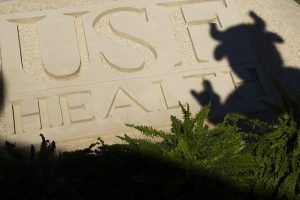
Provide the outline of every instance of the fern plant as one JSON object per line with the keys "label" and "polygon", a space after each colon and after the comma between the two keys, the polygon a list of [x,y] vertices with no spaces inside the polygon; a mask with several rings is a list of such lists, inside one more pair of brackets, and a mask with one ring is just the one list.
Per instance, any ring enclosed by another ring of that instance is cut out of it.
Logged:
{"label": "fern plant", "polygon": [[[228,114],[222,123],[211,129],[204,124],[210,109],[210,105],[206,106],[193,117],[188,106],[180,105],[183,116],[181,120],[171,115],[171,129],[169,133],[144,126],[138,126],[130,124],[126,125],[140,131],[151,139],[135,139],[125,135],[122,139],[143,153],[149,153],[161,158],[171,161],[188,170],[199,171],[204,170],[212,176],[221,176],[242,187],[248,188],[248,192],[259,195],[264,198],[281,199],[300,199],[300,170],[299,123],[295,109],[296,104],[285,95],[284,104],[289,107],[281,110],[277,124],[263,122],[259,120],[252,120],[245,116],[237,113]],[[151,138],[159,138],[161,142],[154,142]]]}
{"label": "fern plant", "polygon": [[[245,141],[253,138],[257,139],[258,135],[246,133],[242,133],[237,124],[247,118],[236,113],[226,117],[224,122],[218,125],[214,129],[209,129],[205,122],[210,110],[210,105],[205,106],[193,117],[187,104],[186,108],[179,102],[181,108],[183,117],[180,119],[171,115],[171,129],[169,133],[145,126],[140,126],[129,124],[126,125],[136,129],[151,139],[135,139],[126,135],[120,138],[125,141],[130,145],[136,146],[143,154],[152,154],[175,163],[183,167],[188,170],[199,171],[204,170],[214,176],[225,175],[229,178],[240,184],[245,185],[253,179],[252,167],[256,163],[249,153],[245,153],[241,157],[241,153],[246,146]],[[255,121],[248,120],[248,129],[254,128],[259,129],[258,126],[262,127],[266,124]],[[153,138],[159,138],[161,142],[154,142]],[[242,175],[246,177],[241,178]]]}
{"label": "fern plant", "polygon": [[299,111],[296,102],[287,95],[281,92],[284,105],[282,109],[270,104],[279,113],[277,122],[269,123],[251,119],[244,115],[233,113],[226,115],[223,122],[210,129],[205,122],[210,110],[210,105],[206,106],[194,116],[190,113],[189,105],[180,105],[182,113],[182,118],[171,116],[171,128],[169,132],[158,130],[147,126],[127,124],[127,125],[140,131],[147,137],[142,139],[132,138],[126,135],[120,138],[127,142],[127,144],[106,145],[101,139],[87,148],[79,151],[55,154],[55,143],[48,140],[41,135],[42,143],[38,151],[32,146],[29,156],[18,152],[13,144],[7,143],[4,147],[0,147],[0,190],[2,199],[19,199],[20,193],[24,199],[119,199],[125,196],[129,199],[222,199],[224,195],[229,199],[280,199],[287,200],[300,199],[300,146]]}

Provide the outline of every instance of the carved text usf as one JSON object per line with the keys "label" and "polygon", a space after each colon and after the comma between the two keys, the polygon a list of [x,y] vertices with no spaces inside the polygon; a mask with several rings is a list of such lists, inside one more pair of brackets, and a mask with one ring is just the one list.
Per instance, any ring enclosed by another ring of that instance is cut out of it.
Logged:
{"label": "carved text usf", "polygon": [[[231,0],[213,0],[209,1],[197,0],[173,1],[153,0],[123,1],[119,0],[89,7],[73,8],[3,15],[0,17],[1,37],[2,72],[7,86],[7,94],[5,110],[6,126],[8,137],[20,138],[24,135],[42,132],[51,136],[55,139],[67,139],[77,136],[123,131],[125,122],[148,124],[155,126],[163,126],[168,124],[170,114],[178,114],[178,101],[189,102],[195,112],[200,107],[190,94],[191,90],[204,90],[202,83],[206,80],[210,81],[221,102],[225,102],[227,97],[243,83],[248,87],[247,91],[240,90],[232,105],[243,107],[243,103],[253,102],[259,110],[259,98],[269,94],[261,74],[257,67],[257,62],[246,33],[242,32],[233,37],[234,41],[230,51],[236,51],[240,57],[234,60],[215,60],[214,50],[220,43],[210,37],[210,24],[215,23],[220,31],[240,23],[235,3]],[[231,66],[239,66],[239,74],[245,74],[242,79]],[[239,48],[234,45],[238,42]]]}

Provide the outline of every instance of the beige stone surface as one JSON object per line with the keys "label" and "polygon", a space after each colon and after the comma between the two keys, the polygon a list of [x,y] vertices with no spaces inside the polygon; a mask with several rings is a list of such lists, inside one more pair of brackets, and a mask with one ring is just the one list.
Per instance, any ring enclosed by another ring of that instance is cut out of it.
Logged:
{"label": "beige stone surface", "polygon": [[0,3],[9,2],[13,1],[15,0],[0,0]]}
{"label": "beige stone surface", "polygon": [[233,0],[214,0],[210,1],[196,0],[152,0],[40,0],[22,0],[0,5],[0,39],[3,76],[5,80],[6,96],[4,118],[1,122],[5,139],[23,144],[37,143],[40,141],[39,134],[43,133],[47,138],[57,141],[62,147],[73,148],[86,146],[100,136],[114,143],[114,135],[124,133],[137,134],[123,125],[127,123],[141,124],[164,128],[168,127],[170,114],[181,116],[178,101],[189,103],[193,112],[197,112],[201,107],[192,94],[192,90],[203,95],[208,81],[213,90],[207,94],[212,100],[220,103],[215,112],[216,116],[229,111],[254,112],[264,110],[265,106],[261,103],[261,99],[271,99],[268,85],[261,70],[246,31],[242,29],[226,38],[226,51],[236,56],[220,59],[215,59],[214,52],[223,43],[211,37],[211,24],[215,24],[220,33],[242,24],[243,22],[237,5],[243,7],[241,2],[237,3]]}

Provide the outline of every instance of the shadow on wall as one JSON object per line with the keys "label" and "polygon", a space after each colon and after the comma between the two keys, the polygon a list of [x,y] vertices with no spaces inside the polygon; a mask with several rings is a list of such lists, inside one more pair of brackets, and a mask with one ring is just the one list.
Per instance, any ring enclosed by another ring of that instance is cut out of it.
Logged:
{"label": "shadow on wall", "polygon": [[[237,57],[236,52],[231,51],[233,36],[243,31],[241,30],[247,30],[250,35],[254,48],[256,51],[258,60],[261,68],[266,78],[271,78],[275,80],[286,89],[289,94],[294,97],[300,94],[300,90],[298,86],[300,85],[300,70],[295,67],[284,66],[284,62],[279,51],[276,49],[276,44],[284,43],[284,40],[278,34],[270,32],[266,29],[266,22],[255,13],[252,10],[249,14],[254,22],[251,24],[242,24],[229,28],[224,31],[219,31],[215,24],[211,24],[210,31],[211,37],[219,42],[219,44],[214,51],[214,58],[217,60],[228,59],[233,72],[242,80],[242,84],[237,87],[236,90],[229,95],[224,103],[220,102],[220,97],[214,90],[210,81],[206,80],[203,81],[203,85],[204,91],[199,93],[194,90],[190,92],[201,106],[206,105],[211,101],[211,111],[209,119],[212,123],[217,123],[220,119],[215,119],[215,113],[221,110],[228,112],[241,112],[238,110],[231,110],[233,101],[239,96],[240,92],[244,93],[251,92],[247,87],[247,75],[241,70],[239,70],[239,66],[235,65],[235,61]],[[257,97],[261,96],[259,93]],[[245,107],[250,106],[246,104]]]}

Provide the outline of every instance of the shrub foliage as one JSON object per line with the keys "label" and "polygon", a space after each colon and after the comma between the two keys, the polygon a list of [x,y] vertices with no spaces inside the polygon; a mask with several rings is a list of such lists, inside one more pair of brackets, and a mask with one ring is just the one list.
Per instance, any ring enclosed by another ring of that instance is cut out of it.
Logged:
{"label": "shrub foliage", "polygon": [[131,125],[127,125],[140,131],[146,136],[161,139],[161,142],[154,142],[150,139],[133,139],[128,136],[120,137],[130,145],[135,147],[140,151],[146,154],[153,154],[167,160],[174,162],[188,170],[197,171],[205,171],[213,176],[220,176],[224,177],[240,187],[247,188],[249,192],[257,195],[261,198],[284,199],[300,199],[300,156],[299,138],[300,132],[296,104],[283,93],[284,109],[277,109],[279,116],[277,124],[267,123],[256,120],[252,120],[243,115],[233,113],[226,116],[223,122],[210,130],[205,124],[205,120],[209,112],[209,106],[205,107],[193,117],[190,112],[188,104],[186,107],[180,104],[183,116],[181,120],[173,116],[171,117],[172,127],[170,133],[156,130],[150,127]]}
{"label": "shrub foliage", "polygon": [[278,199],[300,199],[300,182],[299,111],[295,102],[282,93],[284,109],[275,108],[278,114],[278,122],[268,123],[241,115],[236,113],[228,114],[221,123],[210,129],[205,123],[210,110],[210,105],[205,106],[194,117],[191,113],[189,106],[180,104],[182,114],[181,118],[171,116],[171,128],[169,133],[146,126],[127,124],[143,133],[146,137],[139,139],[125,135],[121,138],[126,144],[107,145],[101,140],[85,149],[72,152],[57,153],[55,149],[55,143],[48,140],[41,135],[42,142],[38,151],[32,146],[29,153],[24,153],[16,149],[15,145],[7,142],[0,149],[0,187],[1,199],[164,199]]}

